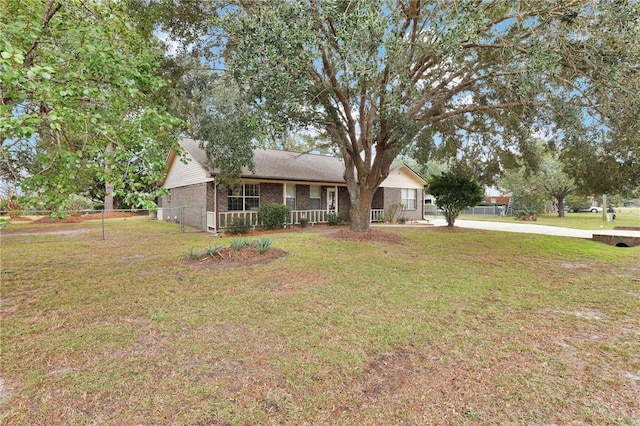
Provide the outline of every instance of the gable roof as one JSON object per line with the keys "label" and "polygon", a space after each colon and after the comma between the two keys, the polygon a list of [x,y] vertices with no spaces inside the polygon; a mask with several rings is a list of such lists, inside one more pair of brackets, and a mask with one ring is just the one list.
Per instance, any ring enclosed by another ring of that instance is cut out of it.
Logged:
{"label": "gable roof", "polygon": [[[344,176],[344,162],[341,158],[323,155],[268,149],[255,149],[253,157],[255,171],[251,172],[247,167],[242,169],[241,178],[246,178],[273,180],[320,182],[345,184]],[[220,171],[213,166],[207,157],[206,152],[200,146],[200,142],[192,139],[184,139],[178,142],[195,162],[210,176],[218,175]],[[426,184],[423,178],[405,164],[399,164],[391,169],[391,172],[402,169],[415,180]],[[172,152],[169,156],[167,162],[167,171],[170,169],[172,162],[176,160],[176,153]]]}
{"label": "gable roof", "polygon": [[[343,176],[344,170],[344,163],[342,159],[330,156],[269,149],[255,149],[253,157],[254,171],[244,168],[241,173],[241,178],[257,178],[271,180],[300,180],[316,182],[345,183]],[[212,176],[219,174],[219,169],[214,168],[208,159],[205,151],[200,147],[200,143],[192,139],[183,139],[179,143],[192,158],[197,162]],[[174,161],[172,157],[167,161]]]}

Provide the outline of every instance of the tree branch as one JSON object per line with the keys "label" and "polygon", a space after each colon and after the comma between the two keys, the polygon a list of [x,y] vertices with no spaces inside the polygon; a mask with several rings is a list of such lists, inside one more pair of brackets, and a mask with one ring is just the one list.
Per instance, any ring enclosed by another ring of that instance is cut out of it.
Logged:
{"label": "tree branch", "polygon": [[57,0],[48,0],[44,11],[44,15],[41,22],[41,28],[37,38],[33,42],[26,54],[22,65],[26,68],[30,68],[33,64],[35,57],[37,47],[40,42],[40,37],[43,31],[48,27],[51,20],[58,11],[62,8],[62,4],[57,2]]}
{"label": "tree branch", "polygon": [[469,113],[487,111],[520,107],[526,107],[544,105],[539,102],[534,102],[527,100],[523,100],[521,101],[507,102],[498,104],[479,106],[478,105],[470,106],[456,110],[450,111],[430,118],[431,123],[435,123],[440,122],[454,116]]}

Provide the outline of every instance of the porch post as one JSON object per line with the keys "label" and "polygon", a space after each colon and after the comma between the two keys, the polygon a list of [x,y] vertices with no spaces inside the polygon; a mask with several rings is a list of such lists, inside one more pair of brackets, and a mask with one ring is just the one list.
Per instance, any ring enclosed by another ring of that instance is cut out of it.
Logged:
{"label": "porch post", "polygon": [[215,179],[215,177],[213,181],[214,195],[214,199],[213,220],[213,224],[214,232],[218,233],[217,225],[218,219],[217,221],[218,216],[217,207],[217,183]]}

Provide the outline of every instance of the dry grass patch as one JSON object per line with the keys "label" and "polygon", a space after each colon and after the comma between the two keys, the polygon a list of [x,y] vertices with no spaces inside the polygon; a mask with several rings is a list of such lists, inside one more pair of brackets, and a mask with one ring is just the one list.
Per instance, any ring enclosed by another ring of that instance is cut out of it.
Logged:
{"label": "dry grass patch", "polygon": [[331,237],[341,240],[360,242],[387,243],[392,243],[399,244],[403,242],[402,236],[396,233],[383,231],[372,229],[368,232],[364,233],[360,232],[355,232],[349,229],[344,229],[344,228],[330,234]]}

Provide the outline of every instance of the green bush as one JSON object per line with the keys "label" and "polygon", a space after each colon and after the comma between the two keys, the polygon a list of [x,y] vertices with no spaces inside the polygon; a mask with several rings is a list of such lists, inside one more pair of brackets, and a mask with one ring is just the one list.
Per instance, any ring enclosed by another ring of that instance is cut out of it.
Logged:
{"label": "green bush", "polygon": [[266,230],[283,228],[286,223],[291,209],[286,205],[275,203],[268,203],[260,206],[258,213],[258,221]]}
{"label": "green bush", "polygon": [[336,226],[340,225],[340,220],[338,216],[336,214],[332,213],[328,213],[327,216],[327,221],[329,226]]}
{"label": "green bush", "polygon": [[227,229],[227,233],[234,235],[243,234],[247,234],[250,230],[251,227],[249,222],[244,218],[234,218],[229,225]]}
{"label": "green bush", "polygon": [[86,197],[79,195],[75,194],[71,194],[68,199],[66,204],[66,208],[70,211],[75,212],[83,212],[90,211],[94,209],[94,204],[92,200]]}

